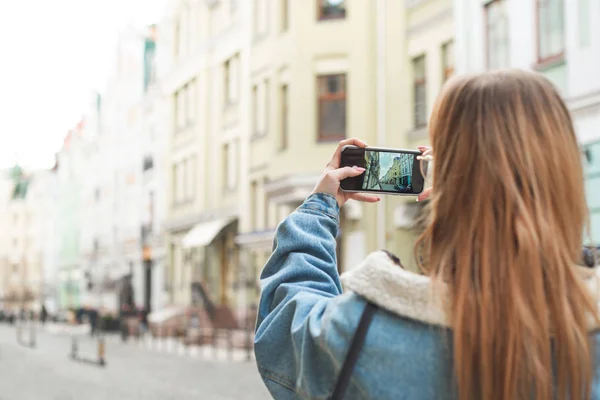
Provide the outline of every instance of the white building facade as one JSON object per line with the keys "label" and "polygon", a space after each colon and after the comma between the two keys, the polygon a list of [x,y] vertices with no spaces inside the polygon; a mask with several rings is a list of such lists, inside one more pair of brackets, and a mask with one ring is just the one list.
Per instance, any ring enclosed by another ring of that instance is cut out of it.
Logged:
{"label": "white building facade", "polygon": [[153,58],[155,46],[154,28],[127,27],[119,36],[116,61],[105,92],[97,97],[86,119],[91,138],[84,149],[87,180],[82,183],[82,217],[81,230],[82,262],[85,268],[86,288],[82,304],[113,314],[119,313],[119,291],[127,277],[131,277],[135,306],[139,308],[161,308],[162,280],[163,241],[160,232],[163,217],[160,211],[164,209],[163,194],[159,189],[163,185],[164,131],[161,127],[161,116],[164,112],[161,95],[148,68],[155,65]]}
{"label": "white building facade", "polygon": [[456,67],[458,73],[476,72],[507,67],[536,70],[551,79],[561,92],[572,112],[578,137],[583,149],[586,178],[586,188],[591,215],[591,242],[600,245],[600,73],[600,0],[582,0],[578,1],[556,0],[454,0],[454,13],[456,24]]}

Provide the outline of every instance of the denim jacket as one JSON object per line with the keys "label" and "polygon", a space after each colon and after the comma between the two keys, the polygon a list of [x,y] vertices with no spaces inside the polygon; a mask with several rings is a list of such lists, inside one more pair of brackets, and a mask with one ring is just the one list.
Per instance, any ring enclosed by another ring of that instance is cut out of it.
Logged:
{"label": "denim jacket", "polygon": [[[370,327],[345,396],[349,399],[457,399],[452,367],[452,335],[441,301],[433,298],[429,278],[406,271],[386,252],[372,253],[359,265],[344,274],[342,278],[338,275],[335,249],[339,226],[339,208],[335,199],[330,195],[316,194],[311,196],[277,228],[273,252],[261,276],[262,289],[254,344],[258,369],[272,396],[277,399],[328,399],[331,395],[351,341],[367,301],[374,303],[378,308]],[[600,399],[600,368],[596,367],[592,399]],[[596,276],[592,272],[585,279],[596,281]],[[436,298],[441,299],[446,295],[443,288]]]}

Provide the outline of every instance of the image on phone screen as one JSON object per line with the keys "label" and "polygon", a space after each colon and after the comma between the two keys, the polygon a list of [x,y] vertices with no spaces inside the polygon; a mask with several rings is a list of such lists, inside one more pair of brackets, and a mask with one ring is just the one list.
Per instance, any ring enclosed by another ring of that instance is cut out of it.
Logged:
{"label": "image on phone screen", "polygon": [[342,150],[342,166],[358,166],[366,169],[364,173],[360,176],[346,179],[341,182],[342,189],[349,191],[372,192],[381,192],[395,194],[415,195],[422,192],[424,184],[417,158],[419,151],[371,148],[364,149],[350,146]]}

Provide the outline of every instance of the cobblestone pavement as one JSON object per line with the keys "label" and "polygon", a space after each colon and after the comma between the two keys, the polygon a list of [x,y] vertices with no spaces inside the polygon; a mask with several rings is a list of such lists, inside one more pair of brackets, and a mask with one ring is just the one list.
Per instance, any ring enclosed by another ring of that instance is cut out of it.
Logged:
{"label": "cobblestone pavement", "polygon": [[[2,324],[0,328],[0,400],[134,400],[206,399],[210,400],[235,399],[270,399],[253,362],[237,362],[209,361],[147,351],[138,347],[109,342],[106,346],[106,368],[71,361],[68,356],[71,344],[70,336],[39,332],[37,336],[37,346],[33,349],[17,345],[15,328]],[[95,353],[96,347],[90,338],[83,337],[79,347],[80,354],[92,357]]]}

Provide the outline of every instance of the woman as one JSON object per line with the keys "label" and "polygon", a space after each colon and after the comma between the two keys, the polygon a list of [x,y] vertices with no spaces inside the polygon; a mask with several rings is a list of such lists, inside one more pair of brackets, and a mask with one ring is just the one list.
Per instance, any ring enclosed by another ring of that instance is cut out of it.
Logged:
{"label": "woman", "polygon": [[599,324],[595,275],[588,269],[577,267],[587,215],[580,155],[569,111],[550,82],[535,73],[507,71],[457,78],[446,85],[436,103],[428,128],[435,161],[427,170],[433,173],[433,190],[423,193],[421,200],[431,195],[429,225],[419,239],[416,252],[424,276],[404,271],[386,252],[376,252],[343,276],[344,295],[336,267],[335,249],[339,209],[349,198],[374,203],[379,198],[365,194],[350,195],[339,191],[339,180],[363,173],[359,168],[339,168],[342,145],[366,146],[355,138],[341,143],[312,195],[278,227],[273,253],[262,274],[262,293],[255,340],[256,357],[260,373],[274,398],[328,399],[339,386],[338,378],[348,353],[367,303],[377,308],[343,394],[347,399],[579,399],[600,398],[600,369],[594,344]]}

